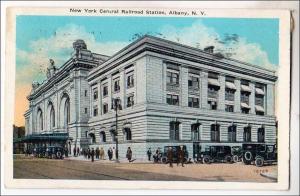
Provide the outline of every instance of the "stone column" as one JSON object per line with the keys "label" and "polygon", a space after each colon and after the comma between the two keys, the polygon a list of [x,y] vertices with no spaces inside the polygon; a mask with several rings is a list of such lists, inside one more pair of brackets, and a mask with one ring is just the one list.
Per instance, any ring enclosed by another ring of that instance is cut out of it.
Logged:
{"label": "stone column", "polygon": [[112,75],[108,75],[107,78],[108,76],[107,82],[108,80],[107,86],[108,84],[108,96],[107,100],[108,108],[108,112],[111,111],[111,105],[112,107],[111,103],[112,105],[111,101],[112,102],[111,98],[112,100],[113,91],[112,80],[113,82],[112,77]]}
{"label": "stone column", "polygon": [[265,96],[267,96],[266,101],[267,99],[266,107],[267,115],[274,115],[274,85],[272,84],[267,84],[267,89],[266,89],[267,91]]}
{"label": "stone column", "polygon": [[229,125],[225,123],[218,123],[220,126],[220,141],[223,142],[227,142],[228,140],[228,127]]}
{"label": "stone column", "polygon": [[240,113],[241,111],[241,100],[240,102],[241,98],[240,100],[241,96],[241,83],[239,78],[235,79],[234,83],[236,87],[236,90],[234,96],[234,112]]}
{"label": "stone column", "polygon": [[120,95],[121,105],[122,109],[125,109],[126,105],[126,100],[125,102],[126,96],[126,78],[125,71],[126,70],[122,69],[118,71],[120,71],[120,90],[119,97]]}
{"label": "stone column", "polygon": [[208,82],[208,73],[206,72],[202,72],[200,73],[201,77],[200,75],[201,82],[200,80],[201,84],[201,95],[200,99],[201,103],[201,108],[206,109],[208,108],[207,100]]}
{"label": "stone column", "polygon": [[218,110],[225,111],[225,75],[221,74],[219,77],[219,81],[220,85],[218,101]]}
{"label": "stone column", "polygon": [[236,136],[237,142],[243,142],[243,138],[244,128],[246,125],[241,124],[237,124]]}
{"label": "stone column", "polygon": [[250,82],[249,86],[251,90],[251,93],[249,98],[250,114],[255,114],[255,84],[252,82]]}
{"label": "stone column", "polygon": [[181,91],[181,106],[186,107],[188,106],[188,68],[184,67],[181,66],[181,72],[180,70],[181,80],[181,89],[180,87]]}

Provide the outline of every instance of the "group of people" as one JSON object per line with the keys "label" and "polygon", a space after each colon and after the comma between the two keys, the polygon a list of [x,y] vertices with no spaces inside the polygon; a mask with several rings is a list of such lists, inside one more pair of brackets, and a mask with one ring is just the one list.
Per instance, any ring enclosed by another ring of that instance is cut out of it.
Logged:
{"label": "group of people", "polygon": [[[153,159],[154,163],[156,163],[161,162],[162,154],[161,150],[159,149],[161,148],[157,148],[157,149],[153,155]],[[151,161],[152,152],[150,147],[147,151],[148,161]]]}
{"label": "group of people", "polygon": [[[185,153],[183,147],[184,146],[180,146],[177,153],[177,167],[180,163],[184,168],[185,157]],[[168,161],[170,167],[173,167],[173,163],[174,157],[175,155],[173,150],[172,147],[169,147],[167,151],[167,156],[166,154],[167,159],[167,163]],[[153,156],[153,159],[154,163],[158,163],[162,161],[162,153],[159,147],[155,152]],[[151,161],[152,152],[150,147],[147,151],[148,161]]]}

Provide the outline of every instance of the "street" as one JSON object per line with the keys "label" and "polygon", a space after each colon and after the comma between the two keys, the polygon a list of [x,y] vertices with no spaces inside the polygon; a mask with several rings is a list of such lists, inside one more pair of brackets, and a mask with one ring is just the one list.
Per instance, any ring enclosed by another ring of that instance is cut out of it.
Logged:
{"label": "street", "polygon": [[129,163],[128,162],[116,163],[112,161],[104,160],[98,160],[94,162],[72,159],[59,160],[35,158],[29,157],[19,156],[14,159],[14,178],[43,179],[70,179],[93,180],[158,180],[191,181],[210,181],[255,182],[274,182],[273,180],[260,175],[259,173],[276,172],[277,168],[277,165],[266,166],[258,168],[253,165],[245,165],[242,163],[227,164],[217,163],[207,165],[205,164],[186,164],[184,168],[173,163],[173,169],[166,164],[141,163],[137,162]]}

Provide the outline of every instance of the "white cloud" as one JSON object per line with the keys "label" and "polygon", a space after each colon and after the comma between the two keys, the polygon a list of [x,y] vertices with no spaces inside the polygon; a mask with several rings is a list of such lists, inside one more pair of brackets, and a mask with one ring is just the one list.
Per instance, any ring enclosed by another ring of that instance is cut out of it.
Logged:
{"label": "white cloud", "polygon": [[172,26],[166,26],[161,30],[162,38],[166,38],[166,39],[184,44],[202,49],[206,47],[211,45],[215,46],[215,51],[220,51],[224,54],[228,56],[230,52],[230,57],[244,62],[253,64],[262,67],[271,69],[275,69],[277,65],[273,65],[269,60],[266,51],[262,50],[259,44],[255,43],[251,43],[247,42],[246,38],[239,37],[237,41],[231,40],[226,42],[222,42],[222,37],[213,29],[206,26],[199,20],[191,25],[190,27],[186,27],[178,29]]}

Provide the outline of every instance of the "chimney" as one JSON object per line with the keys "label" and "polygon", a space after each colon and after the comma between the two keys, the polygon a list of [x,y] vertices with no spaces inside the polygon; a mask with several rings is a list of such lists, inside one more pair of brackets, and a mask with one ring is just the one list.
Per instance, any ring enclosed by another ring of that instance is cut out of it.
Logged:
{"label": "chimney", "polygon": [[204,48],[204,51],[209,53],[213,53],[214,51],[214,46],[208,46]]}

